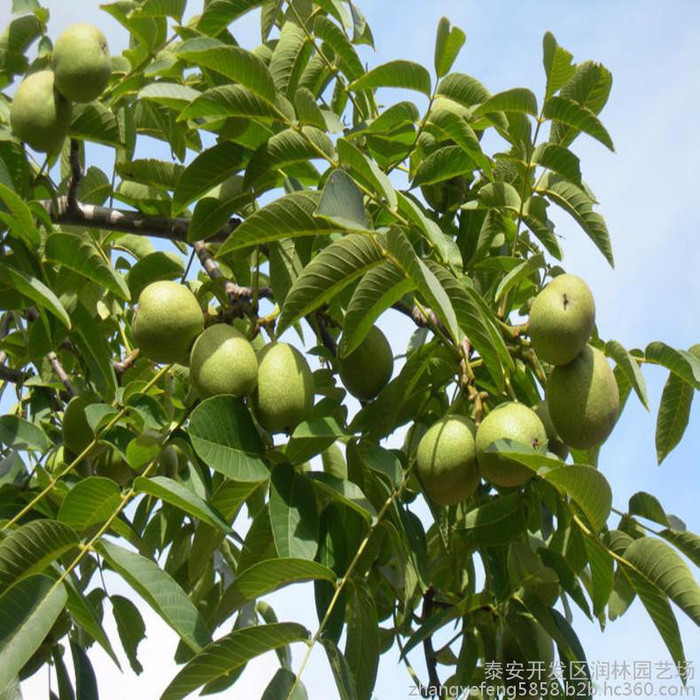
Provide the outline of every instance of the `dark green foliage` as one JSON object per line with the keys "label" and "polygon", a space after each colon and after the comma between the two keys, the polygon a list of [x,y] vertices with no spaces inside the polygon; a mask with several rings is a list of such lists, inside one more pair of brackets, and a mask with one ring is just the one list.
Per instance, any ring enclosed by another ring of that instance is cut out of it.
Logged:
{"label": "dark green foliage", "polygon": [[[609,235],[574,149],[581,133],[614,146],[600,119],[613,79],[600,63],[576,63],[548,32],[543,42],[545,89],[541,95],[521,86],[492,94],[478,79],[457,70],[465,33],[441,19],[437,33],[433,71],[402,58],[367,69],[360,46],[373,44],[372,32],[355,4],[327,0],[205,1],[200,15],[183,25],[186,0],[106,3],[103,8],[131,37],[98,99],[57,116],[57,130],[38,141],[17,122],[0,119],[0,388],[10,412],[0,418],[0,695],[11,697],[17,684],[51,662],[63,696],[95,697],[98,683],[90,661],[93,640],[116,659],[102,622],[107,600],[99,570],[119,577],[179,635],[178,672],[162,697],[232,689],[250,659],[274,650],[282,667],[270,678],[263,698],[306,698],[291,644],[310,651],[322,644],[342,699],[371,697],[382,654],[400,645],[403,657],[425,650],[432,678],[463,686],[479,680],[487,660],[550,661],[555,643],[560,661],[586,660],[566,607],[570,601],[601,622],[621,616],[638,596],[678,665],[685,657],[671,601],[697,623],[700,593],[677,550],[698,563],[698,540],[650,494],[635,493],[617,530],[607,529],[613,497],[596,450],[580,451],[606,438],[614,423],[609,404],[590,413],[585,382],[562,390],[560,378],[596,356],[624,402],[632,391],[649,406],[641,365],[654,363],[670,372],[661,402],[655,443],[659,462],[678,444],[686,428],[700,373],[697,345],[688,352],[654,341],[642,352],[602,338],[614,329],[594,329],[591,309],[574,335],[577,357],[554,357],[520,323],[546,280],[561,273],[562,249],[556,227],[563,209],[613,264]],[[23,0],[0,42],[0,83],[8,107],[12,83],[49,66],[48,13],[34,0]],[[319,621],[315,631],[277,617],[261,596],[303,584],[313,589]],[[140,673],[139,644],[149,631],[131,598],[110,595],[119,641],[134,672]],[[205,341],[222,333],[246,345],[246,387],[228,380],[241,369],[226,352],[202,378],[209,342],[195,343],[190,377],[189,350],[206,325]],[[262,44],[250,52],[237,44],[238,18],[260,7]],[[114,178],[86,161],[84,141],[101,144],[115,155]],[[72,140],[39,172],[20,140],[51,151],[67,134]],[[398,312],[415,329],[406,349],[384,341]],[[548,401],[552,425],[536,416],[552,363],[571,361],[551,371]],[[156,159],[137,135],[163,140],[173,158]],[[436,486],[429,481],[432,468],[467,471]],[[456,441],[439,442],[445,425],[459,426]],[[651,520],[664,530],[648,535],[636,518]],[[155,248],[148,235],[173,242],[168,252]],[[74,665],[75,692],[66,666],[69,647]],[[402,100],[392,103],[386,88],[402,88]],[[571,464],[554,432],[573,448]],[[402,448],[395,432],[404,425],[408,432]],[[447,646],[431,647],[437,633]]]}

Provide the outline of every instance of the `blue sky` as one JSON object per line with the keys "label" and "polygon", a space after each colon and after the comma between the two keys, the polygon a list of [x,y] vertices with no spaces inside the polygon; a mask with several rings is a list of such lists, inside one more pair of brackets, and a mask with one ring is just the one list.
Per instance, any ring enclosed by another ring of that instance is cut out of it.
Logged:
{"label": "blue sky", "polygon": [[[617,265],[613,272],[587,238],[563,213],[557,217],[558,231],[564,236],[565,268],[586,278],[596,297],[598,328],[603,338],[615,338],[631,349],[659,339],[682,349],[700,340],[700,251],[697,213],[700,202],[700,132],[698,128],[700,59],[700,4],[691,1],[677,0],[661,9],[657,1],[615,2],[498,1],[442,0],[438,2],[367,0],[359,3],[370,23],[378,50],[362,52],[370,67],[395,58],[413,59],[431,68],[436,24],[443,14],[467,32],[467,42],[454,68],[478,78],[493,92],[521,85],[542,94],[541,38],[548,29],[577,60],[598,59],[613,72],[614,82],[610,101],[601,116],[616,145],[615,154],[583,135],[573,145],[581,159],[584,177],[593,189],[610,229]],[[656,466],[654,444],[655,413],[666,376],[660,369],[645,367],[653,413],[648,414],[633,396],[612,437],[603,448],[600,467],[612,485],[616,507],[625,511],[628,497],[640,489],[656,494],[667,511],[681,516],[692,531],[700,531],[697,503],[700,460],[700,411],[697,400],[684,441],[661,467]],[[149,698],[161,690],[176,670],[171,658],[176,644],[174,634],[144,606],[149,638],[140,649],[145,672],[139,679],[128,672],[123,677],[97,649],[91,654],[98,672],[102,698],[115,698],[129,692]],[[579,615],[578,629],[590,660],[662,661],[670,658],[645,611],[637,601],[624,619],[609,624],[605,634]],[[115,54],[126,45],[126,33],[91,0],[49,0],[52,37],[74,21],[90,21],[104,30]],[[300,619],[313,631],[317,626],[310,587],[295,587],[270,597],[281,619]],[[395,654],[382,658],[375,696],[384,699],[408,696],[409,677]],[[303,677],[311,698],[330,698],[333,682],[323,652],[317,649]],[[274,671],[275,656],[255,660],[243,674],[241,697],[258,697]],[[384,327],[397,354],[403,352],[411,327],[391,311]],[[678,610],[688,658],[700,663],[700,638],[694,625]],[[244,46],[252,47],[260,40],[256,13],[244,18],[236,35]],[[46,690],[46,676],[43,672],[24,685],[26,697],[34,697]],[[106,150],[90,146],[87,157],[108,169]],[[427,678],[418,650],[410,658],[421,678]],[[144,142],[140,157],[164,153]],[[398,98],[398,93],[384,90],[379,96],[387,104]],[[7,1],[0,10],[0,25],[5,26],[9,13]],[[120,590],[120,584],[112,579],[110,591]],[[296,649],[295,660],[298,665],[302,649]],[[190,1],[194,13],[200,4]]]}

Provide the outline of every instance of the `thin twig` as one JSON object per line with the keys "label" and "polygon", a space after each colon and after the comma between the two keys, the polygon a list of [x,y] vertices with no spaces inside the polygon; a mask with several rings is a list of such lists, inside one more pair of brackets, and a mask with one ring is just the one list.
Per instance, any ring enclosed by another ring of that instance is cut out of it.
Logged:
{"label": "thin twig", "polygon": [[51,364],[52,368],[64,386],[66,391],[70,398],[74,397],[77,393],[73,384],[70,378],[63,367],[55,352],[52,351],[47,354],[47,358]]}
{"label": "thin twig", "polygon": [[[193,245],[195,251],[205,271],[212,280],[221,280],[223,284],[225,292],[232,303],[241,299],[250,300],[255,296],[255,288],[248,286],[242,286],[238,285],[226,278],[217,262],[213,258],[207,249],[206,244],[202,241],[196,241]],[[272,289],[266,285],[257,290],[258,297],[268,298],[272,298]]]}
{"label": "thin twig", "polygon": [[69,159],[71,171],[71,177],[68,190],[67,199],[67,211],[74,215],[79,212],[79,203],[77,198],[79,186],[83,178],[83,172],[80,160],[80,142],[76,139],[70,139],[70,148]]}
{"label": "thin twig", "polygon": [[121,361],[114,363],[114,367],[115,373],[119,379],[135,362],[139,355],[139,351],[140,350],[136,349],[131,352]]}

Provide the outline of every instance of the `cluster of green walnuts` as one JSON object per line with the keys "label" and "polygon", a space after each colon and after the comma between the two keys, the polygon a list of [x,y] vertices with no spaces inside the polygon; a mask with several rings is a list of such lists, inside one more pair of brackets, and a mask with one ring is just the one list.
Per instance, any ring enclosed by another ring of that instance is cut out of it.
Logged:
{"label": "cluster of green walnuts", "polygon": [[[150,283],[140,294],[132,323],[133,336],[141,356],[158,363],[177,363],[189,366],[189,382],[198,398],[203,399],[218,395],[230,395],[247,400],[259,425],[269,433],[291,433],[298,424],[308,418],[313,404],[315,390],[313,374],[303,354],[292,345],[281,342],[263,343],[260,334],[251,342],[236,328],[226,323],[215,323],[205,328],[204,314],[194,294],[184,285],[169,280]],[[390,379],[393,369],[393,356],[387,338],[374,326],[360,345],[339,362],[340,377],[349,392],[362,401],[374,398]],[[98,400],[95,396],[82,395],[72,399],[66,409],[63,422],[63,444],[71,453],[80,454],[95,437],[85,414],[85,407]],[[102,451],[94,460],[96,473],[124,484],[131,476],[128,465],[115,453]],[[164,452],[166,474],[175,475],[178,448],[170,445]]]}
{"label": "cluster of green walnuts", "polygon": [[562,274],[551,281],[532,302],[527,327],[533,349],[544,365],[551,366],[546,387],[546,399],[532,409],[518,402],[506,402],[491,410],[477,427],[469,417],[452,413],[435,422],[421,438],[416,451],[416,466],[423,488],[432,500],[441,505],[454,505],[474,494],[482,477],[497,487],[518,487],[528,481],[535,473],[504,453],[489,448],[498,440],[509,440],[539,450],[547,449],[562,459],[566,458],[570,447],[584,451],[600,445],[612,432],[619,413],[620,397],[615,377],[603,353],[588,344],[595,324],[595,306],[592,294],[586,283],[576,275]]}
{"label": "cluster of green walnuts", "polygon": [[72,103],[88,103],[98,98],[107,86],[112,70],[108,44],[102,32],[94,26],[86,24],[77,24],[70,27],[59,36],[54,46],[51,69],[40,70],[27,76],[18,87],[11,106],[10,118],[13,131],[17,137],[39,152],[54,153],[61,147],[69,131],[72,117]]}

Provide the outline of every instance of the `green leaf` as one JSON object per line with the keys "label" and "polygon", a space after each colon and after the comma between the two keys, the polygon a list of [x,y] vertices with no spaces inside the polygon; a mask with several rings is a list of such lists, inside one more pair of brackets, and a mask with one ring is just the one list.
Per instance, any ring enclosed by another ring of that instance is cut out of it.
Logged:
{"label": "green leaf", "polygon": [[665,529],[659,532],[659,535],[675,546],[697,566],[700,566],[700,537],[691,532],[683,531],[683,532],[671,529]]}
{"label": "green leaf", "polygon": [[492,167],[490,159],[483,152],[476,134],[466,121],[452,111],[445,109],[432,109],[429,115],[429,124],[435,126],[441,132],[455,142],[488,177],[492,179]]}
{"label": "green leaf", "polygon": [[94,166],[89,166],[82,180],[80,181],[77,194],[78,200],[85,204],[102,205],[112,192],[112,187],[110,181],[102,170]]}
{"label": "green leaf", "polygon": [[327,220],[333,224],[349,230],[367,230],[367,224],[363,195],[354,180],[344,170],[334,170],[326,180],[318,206],[314,215]]}
{"label": "green leaf", "polygon": [[95,320],[82,305],[78,304],[72,312],[72,316],[74,323],[71,338],[79,350],[88,369],[90,378],[94,382],[103,398],[109,402],[113,399],[117,386],[117,381],[113,365],[111,351],[105,342],[103,326]]}
{"label": "green leaf", "polygon": [[371,133],[389,133],[394,131],[400,127],[415,123],[421,118],[417,106],[412,102],[406,101],[402,101],[390,106],[368,125],[367,130]]}
{"label": "green leaf", "polygon": [[10,233],[28,244],[30,248],[37,248],[41,240],[37,229],[34,223],[34,218],[31,211],[22,198],[6,185],[0,183],[0,200],[4,205],[7,210],[0,212],[0,219],[8,228]]}
{"label": "green leaf", "polygon": [[540,185],[536,190],[546,196],[570,214],[603,254],[612,267],[614,267],[614,260],[607,227],[602,216],[593,210],[593,202],[587,193],[573,184],[563,180],[558,176],[548,172],[542,177]]}
{"label": "green leaf", "polygon": [[524,531],[526,524],[525,505],[519,494],[515,493],[497,497],[470,511],[466,514],[464,525],[468,538],[476,544],[487,546],[505,544],[516,538]]}
{"label": "green leaf", "polygon": [[199,18],[197,24],[197,29],[205,34],[211,36],[215,36],[222,32],[225,28],[235,20],[263,4],[263,0],[211,0],[207,4]]}
{"label": "green leaf", "polygon": [[44,452],[48,451],[50,443],[44,432],[36,425],[18,416],[10,414],[7,414],[0,417],[0,443],[4,444],[6,448],[11,448],[15,450],[21,450]]}
{"label": "green leaf", "polygon": [[287,195],[275,200],[247,218],[222,245],[219,251],[219,256],[223,256],[232,251],[258,244],[292,237],[331,233],[342,229],[328,221],[314,216],[320,197],[319,192],[299,191]]}
{"label": "green leaf", "polygon": [[73,581],[69,578],[65,583],[68,595],[67,604],[67,610],[75,621],[82,629],[86,633],[100,644],[121,671],[120,663],[102,626],[101,615],[96,610],[90,599],[79,590]]}
{"label": "green leaf", "polygon": [[242,572],[238,574],[236,579],[226,592],[220,604],[227,610],[235,610],[246,603],[290,584],[314,580],[324,580],[335,584],[336,576],[332,570],[316,562],[305,559],[283,558],[273,558],[264,560],[254,564]]}
{"label": "green leaf", "polygon": [[314,22],[314,34],[324,42],[330,46],[340,59],[339,63],[343,72],[350,81],[360,78],[364,72],[363,65],[354,48],[342,30],[330,20],[322,15],[318,15]]}
{"label": "green leaf", "polygon": [[120,298],[128,301],[130,297],[129,289],[121,276],[98,251],[91,238],[84,234],[54,233],[47,237],[45,244],[45,254],[48,261],[71,270],[92,281],[110,291]]}
{"label": "green leaf", "polygon": [[700,588],[688,567],[673,549],[660,540],[649,537],[643,537],[633,541],[625,550],[624,559],[631,566],[642,576],[677,604],[696,624],[700,624]]}
{"label": "green leaf", "polygon": [[512,112],[529,114],[534,116],[538,116],[538,109],[536,97],[529,89],[521,88],[513,88],[494,95],[490,97],[479,106],[474,112],[474,117],[478,117],[484,115],[496,112]]}
{"label": "green leaf", "polygon": [[124,148],[116,116],[112,111],[100,102],[93,102],[83,105],[75,105],[73,109],[73,116],[69,132],[71,138],[90,141],[117,148]]}
{"label": "green leaf", "polygon": [[5,689],[24,666],[44,640],[64,607],[67,597],[65,586],[61,584],[56,585],[52,580],[44,576],[37,575],[26,578],[11,588],[5,589],[0,597],[0,689]]}
{"label": "green leaf", "polygon": [[448,18],[442,17],[439,22],[437,32],[435,49],[434,64],[437,77],[441,78],[449,72],[459,52],[466,40],[466,36],[464,32],[457,27],[451,27]]}
{"label": "green leaf", "polygon": [[199,651],[210,642],[210,634],[203,619],[195,606],[181,587],[171,577],[154,562],[138,554],[122,548],[106,540],[101,540],[96,546],[111,568],[121,575],[126,581],[180,637],[192,650]]}
{"label": "green leaf", "polygon": [[339,139],[337,143],[338,154],[341,164],[351,170],[362,179],[369,188],[384,200],[392,211],[396,209],[397,203],[397,194],[387,175],[370,159],[352,143],[345,139]]}
{"label": "green leaf", "polygon": [[137,299],[144,288],[153,282],[161,280],[174,280],[183,276],[184,266],[181,259],[171,253],[159,252],[154,252],[143,257],[130,269],[127,281],[132,299]]}
{"label": "green leaf", "polygon": [[[602,64],[586,61],[576,67],[574,74],[561,89],[560,96],[573,101],[587,108],[598,115],[608,100],[612,84],[612,75]],[[566,145],[570,144],[580,132],[578,129],[557,122],[552,123],[551,137],[552,141]]]}
{"label": "green leaf", "polygon": [[71,322],[67,312],[56,295],[44,284],[34,277],[6,264],[0,264],[0,284],[15,290],[50,312],[64,324],[67,328],[71,329]]}
{"label": "green leaf", "polygon": [[459,146],[444,146],[434,151],[423,160],[418,167],[412,182],[412,186],[426,185],[444,181],[475,169],[475,163],[469,154]]}
{"label": "green leaf", "polygon": [[411,61],[401,60],[394,60],[376,67],[352,82],[349,87],[353,90],[375,89],[381,87],[391,87],[415,90],[424,94],[429,97],[431,93],[431,81],[429,72],[422,66]]}
{"label": "green leaf", "polygon": [[186,0],[145,0],[134,12],[133,17],[171,17],[181,23],[182,17],[185,10]]}
{"label": "green leaf", "polygon": [[376,517],[376,511],[360,488],[354,482],[344,479],[338,478],[330,474],[319,472],[311,472],[310,477],[318,491],[325,495],[354,510],[359,514],[369,523]]}
{"label": "green leaf", "polygon": [[70,639],[71,654],[73,659],[76,683],[76,697],[82,700],[98,700],[99,697],[98,692],[97,681],[94,670],[87,654],[83,648],[74,640]]}
{"label": "green leaf", "polygon": [[138,609],[130,599],[113,594],[110,599],[119,637],[132,669],[137,674],[143,673],[143,668],[137,657],[138,644],[145,638],[146,629],[143,619]]}
{"label": "green leaf", "polygon": [[376,606],[373,598],[370,592],[365,586],[354,584],[348,597],[346,614],[347,626],[345,656],[348,666],[352,671],[354,679],[354,685],[360,698],[371,697],[376,680],[380,651],[379,624]]}
{"label": "green leaf", "polygon": [[574,74],[575,66],[571,64],[573,58],[572,54],[558,45],[555,38],[551,32],[545,32],[543,39],[543,64],[547,81],[546,84],[545,101],[548,99],[564,85],[565,85]]}
{"label": "green leaf", "polygon": [[61,505],[57,519],[73,528],[77,532],[82,532],[92,526],[106,522],[122,503],[121,492],[114,480],[105,477],[93,476],[80,481],[68,492]]}
{"label": "green leaf", "polygon": [[319,640],[325,650],[336,684],[336,688],[339,694],[340,700],[358,700],[358,697],[352,672],[347,661],[332,639],[324,634]]}
{"label": "green leaf", "polygon": [[[553,96],[548,99],[543,110],[543,117],[564,125],[574,130],[583,132],[600,142],[614,152],[614,147],[611,137],[594,112],[572,100],[561,96]],[[555,142],[555,137],[550,139]]]}
{"label": "green leaf", "polygon": [[594,468],[584,465],[567,465],[548,470],[542,474],[545,480],[567,493],[579,506],[593,527],[599,530],[604,528],[612,506],[612,494],[609,484],[603,475]]}
{"label": "green leaf", "polygon": [[270,521],[278,557],[314,560],[318,546],[319,523],[313,486],[307,477],[288,464],[283,464],[273,468],[270,491]]}
{"label": "green leaf", "polygon": [[308,695],[302,683],[296,679],[295,674],[287,668],[279,668],[263,693],[261,700],[278,700],[283,697],[286,700],[308,700]]}
{"label": "green leaf", "polygon": [[676,446],[680,441],[688,425],[694,394],[693,387],[671,371],[664,387],[660,403],[656,425],[655,440],[658,464],[661,464],[666,457]]}
{"label": "green leaf", "polygon": [[215,396],[204,401],[195,408],[191,415],[188,431],[193,446],[199,457],[212,469],[231,479],[244,482],[261,481],[269,479],[269,472],[263,459],[264,449],[250,414],[242,401],[231,396]]}
{"label": "green leaf", "polygon": [[594,615],[599,616],[603,613],[605,607],[608,603],[613,590],[614,575],[613,568],[613,560],[609,553],[597,540],[586,538],[584,540],[591,572],[591,597]]}
{"label": "green leaf", "polygon": [[493,313],[474,289],[460,284],[456,278],[437,265],[429,265],[447,292],[453,304],[459,325],[483,359],[491,377],[499,388],[503,386],[503,374],[504,368],[512,368],[513,364],[500,331],[494,326]]}
{"label": "green leaf", "polygon": [[554,233],[554,224],[548,219],[547,210],[549,203],[544,197],[533,195],[526,200],[523,210],[523,221],[537,237],[549,253],[558,260],[562,260],[563,254],[557,237]]}
{"label": "green leaf", "polygon": [[280,111],[266,100],[261,98],[252,91],[240,85],[225,85],[207,90],[186,106],[178,116],[178,121],[192,120],[203,118],[214,118],[218,119],[236,117],[278,119],[282,116]]}
{"label": "green leaf", "polygon": [[496,290],[494,301],[499,302],[507,292],[514,288],[524,279],[532,275],[539,269],[545,265],[544,257],[541,255],[534,255],[513,268],[510,272],[503,277]]}
{"label": "green leaf", "polygon": [[365,274],[356,286],[346,310],[343,327],[343,331],[338,348],[340,356],[344,357],[351,353],[362,341],[372,326],[382,313],[406,294],[415,288],[415,283],[409,278],[391,262],[384,262]]}
{"label": "green leaf", "polygon": [[247,88],[260,97],[272,104],[276,102],[276,90],[271,74],[264,62],[253,53],[237,46],[222,45],[214,46],[203,44],[198,38],[183,43],[178,50],[177,55],[201,67],[210,69]]}
{"label": "green leaf", "polygon": [[150,158],[146,158],[119,163],[117,167],[118,174],[122,177],[147,185],[158,187],[165,187],[169,190],[174,190],[177,183],[185,169],[185,167],[177,163]]}
{"label": "green leaf", "polygon": [[535,150],[532,155],[532,162],[556,173],[579,187],[582,187],[580,165],[580,161],[578,157],[568,149],[561,145],[550,143],[541,143]]}
{"label": "green leaf", "polygon": [[134,483],[135,492],[145,493],[170,504],[183,511],[189,515],[225,532],[232,533],[231,529],[219,513],[195,493],[176,480],[163,476],[153,476],[148,478],[142,477],[137,477]]}
{"label": "green leaf", "polygon": [[176,83],[164,82],[156,82],[147,85],[139,91],[137,99],[156,103],[170,109],[181,111],[200,97],[202,93],[190,87]]}
{"label": "green leaf", "polygon": [[281,333],[298,320],[333,297],[340,291],[363,274],[384,261],[381,248],[374,237],[361,234],[349,234],[323,249],[304,269],[292,286],[285,300],[280,317],[277,332]]}
{"label": "green leaf", "polygon": [[461,334],[450,298],[438,279],[432,271],[416,254],[410,242],[402,231],[397,228],[392,228],[387,235],[386,242],[386,250],[393,262],[415,283],[416,287],[439,318],[454,340],[459,341]]}
{"label": "green leaf", "polygon": [[301,72],[305,66],[310,56],[312,47],[303,29],[292,21],[287,21],[282,26],[279,38],[272,55],[269,65],[269,70],[272,76],[277,92],[291,98],[296,90]]}
{"label": "green leaf", "polygon": [[294,103],[298,119],[300,124],[313,126],[322,130],[326,130],[327,126],[323,113],[316,102],[316,99],[311,91],[304,87],[300,87],[295,93]]}
{"label": "green leaf", "polygon": [[51,520],[33,520],[13,531],[0,543],[0,590],[6,590],[27,576],[40,573],[59,557],[79,544],[79,539],[74,530],[67,525]]}
{"label": "green leaf", "polygon": [[671,527],[668,518],[662,506],[656,497],[646,492],[637,492],[629,499],[628,510],[630,515],[637,515],[653,521],[667,527]]}
{"label": "green leaf", "polygon": [[519,214],[521,205],[521,198],[514,186],[506,182],[495,182],[484,185],[478,192],[479,200],[483,206],[491,208],[506,208]]}
{"label": "green leaf", "polygon": [[648,396],[645,381],[638,363],[626,349],[617,341],[611,340],[606,343],[605,348],[605,354],[616,362],[616,364],[634,389],[639,399],[644,407],[649,411]]}
{"label": "green leaf", "polygon": [[301,133],[292,128],[287,129],[272,136],[259,147],[250,160],[246,169],[244,184],[245,188],[253,186],[271,171],[282,170],[287,166],[296,163],[304,163],[316,158],[321,154],[331,159],[334,155],[333,144],[324,132],[312,126],[304,126]]}
{"label": "green leaf", "polygon": [[243,167],[245,161],[243,149],[238,145],[224,141],[204,151],[195,158],[185,170],[178,181],[173,196],[173,213],[178,213],[189,204],[214,188]]}
{"label": "green leaf", "polygon": [[164,691],[160,700],[177,700],[186,696],[201,686],[224,676],[244,666],[252,659],[269,651],[274,650],[294,642],[308,641],[309,631],[301,625],[294,623],[274,623],[240,628],[210,644],[186,664]]}
{"label": "green leaf", "polygon": [[461,105],[467,107],[471,107],[485,102],[491,97],[491,93],[476,79],[465,74],[457,73],[451,73],[444,78],[438,85],[437,94],[447,97]]}
{"label": "green leaf", "polygon": [[689,352],[672,348],[663,342],[655,341],[646,346],[645,353],[645,358],[649,361],[662,366],[668,369],[684,381],[697,390],[700,390],[700,359]]}
{"label": "green leaf", "polygon": [[344,437],[346,434],[334,417],[327,416],[320,418],[302,422],[295,428],[285,449],[285,454],[292,464],[300,464],[317,455],[331,445],[339,438]]}

